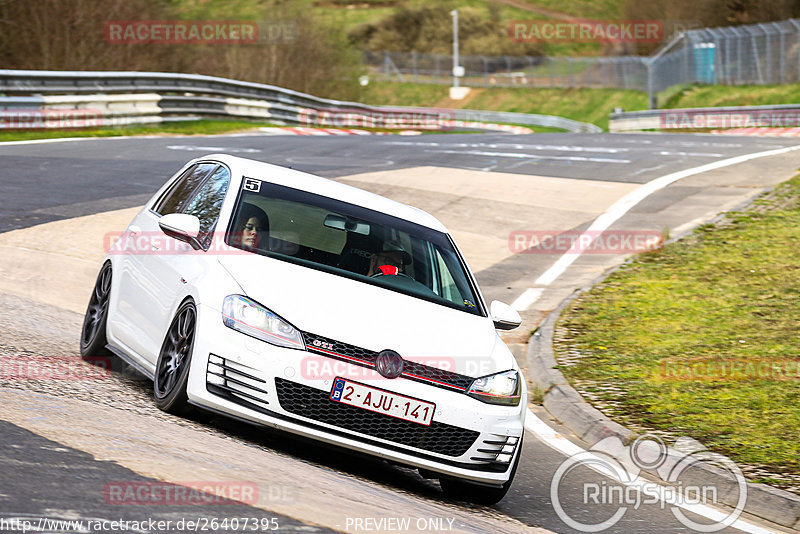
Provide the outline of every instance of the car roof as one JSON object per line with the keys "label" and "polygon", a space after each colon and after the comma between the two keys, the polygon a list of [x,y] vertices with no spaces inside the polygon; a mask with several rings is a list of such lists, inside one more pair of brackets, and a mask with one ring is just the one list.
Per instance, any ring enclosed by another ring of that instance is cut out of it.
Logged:
{"label": "car roof", "polygon": [[422,210],[364,190],[304,172],[276,165],[225,154],[212,154],[196,159],[195,161],[213,160],[226,164],[234,174],[262,180],[332,198],[345,202],[361,206],[412,222],[441,232],[448,233],[447,229],[437,218]]}

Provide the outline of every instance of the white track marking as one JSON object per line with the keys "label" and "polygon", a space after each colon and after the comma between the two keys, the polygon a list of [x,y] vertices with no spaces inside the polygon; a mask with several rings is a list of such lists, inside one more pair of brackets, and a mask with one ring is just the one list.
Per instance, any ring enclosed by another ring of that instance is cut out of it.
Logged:
{"label": "white track marking", "polygon": [[688,152],[676,151],[677,152],[667,151],[661,151],[656,154],[663,156],[672,156],[695,157],[721,157],[725,154],[719,153]]}
{"label": "white track marking", "polygon": [[[568,457],[585,452],[583,448],[573,443],[557,432],[528,409],[524,425],[525,429],[536,435],[540,440],[553,449]],[[667,498],[666,495],[675,495],[675,492],[664,491],[658,493],[659,497],[665,504],[678,507],[716,522],[724,520],[729,514],[706,505],[684,503],[681,499]],[[597,457],[598,462],[587,462],[585,466],[625,486],[633,487],[650,496],[652,492],[645,490],[646,486],[651,486],[658,483],[638,476],[630,481],[621,481],[608,470],[601,468],[604,463],[602,458]],[[774,531],[757,525],[741,519],[737,519],[729,527],[753,534],[773,534]]]}
{"label": "white track marking", "polygon": [[181,145],[167,145],[165,148],[172,150],[199,151],[209,153],[227,152],[234,153],[258,153],[262,151],[260,149],[248,148],[217,147],[213,146],[203,146]]}
{"label": "white track marking", "polygon": [[511,306],[518,311],[523,311],[527,309],[535,302],[539,299],[545,288],[538,287],[540,288],[528,288],[516,299],[512,302]]}
{"label": "white track marking", "polygon": [[451,150],[426,150],[426,152],[442,153],[495,157],[515,158],[520,159],[543,160],[555,160],[606,163],[630,163],[630,160],[609,158],[599,158],[579,156],[548,156],[518,153],[514,152],[497,152],[475,151]]}
{"label": "white track marking", "polygon": [[[607,229],[641,201],[654,193],[683,178],[733,165],[755,159],[777,155],[800,150],[800,145],[793,146],[737,156],[665,175],[644,184],[622,197],[597,218],[579,238],[585,235],[589,242],[593,242],[596,236]],[[541,288],[552,284],[580,256],[580,252],[575,253],[565,253],[556,262],[534,281],[532,289]],[[526,307],[513,306],[519,311],[524,311],[536,301],[530,298],[530,290],[526,290],[515,302]],[[528,293],[527,297],[522,299]]]}
{"label": "white track marking", "polygon": [[612,153],[625,152],[630,150],[629,148],[617,147],[600,147],[565,145],[554,145],[511,143],[459,143],[427,142],[391,141],[386,144],[401,145],[439,147],[468,148],[504,148],[522,150],[548,150],[572,152],[589,152]]}

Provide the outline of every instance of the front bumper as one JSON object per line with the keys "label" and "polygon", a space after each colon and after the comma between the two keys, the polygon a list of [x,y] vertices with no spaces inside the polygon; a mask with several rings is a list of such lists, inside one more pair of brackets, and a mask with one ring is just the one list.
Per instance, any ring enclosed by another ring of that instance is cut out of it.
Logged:
{"label": "front bumper", "polygon": [[[229,329],[222,324],[219,312],[205,306],[198,314],[198,325],[187,390],[189,401],[197,406],[253,423],[272,427],[415,467],[488,485],[500,485],[509,479],[511,466],[519,452],[525,413],[525,402],[516,407],[485,404],[451,388],[439,387],[404,378],[387,380],[369,368],[306,351],[277,347]],[[429,427],[328,400],[336,376],[436,404],[435,416]],[[526,399],[523,380],[522,398]]]}

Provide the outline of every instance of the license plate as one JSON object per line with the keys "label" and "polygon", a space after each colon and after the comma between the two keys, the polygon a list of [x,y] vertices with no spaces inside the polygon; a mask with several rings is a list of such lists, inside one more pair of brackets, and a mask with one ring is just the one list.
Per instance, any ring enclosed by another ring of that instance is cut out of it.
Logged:
{"label": "license plate", "polygon": [[412,398],[337,377],[334,381],[330,397],[332,401],[341,403],[427,426],[431,424],[435,409],[435,404]]}

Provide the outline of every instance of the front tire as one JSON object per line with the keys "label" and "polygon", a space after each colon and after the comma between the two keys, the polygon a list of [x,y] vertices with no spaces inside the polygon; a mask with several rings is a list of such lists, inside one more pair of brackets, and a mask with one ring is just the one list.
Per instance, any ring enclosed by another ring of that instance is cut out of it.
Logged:
{"label": "front tire", "polygon": [[158,357],[154,383],[154,394],[156,406],[163,411],[177,415],[185,415],[192,411],[186,391],[189,370],[196,332],[197,316],[196,306],[190,300],[185,302],[179,307],[169,328]]}
{"label": "front tire", "polygon": [[97,277],[96,281],[85,316],[81,332],[80,345],[80,353],[83,358],[88,358],[98,356],[107,356],[112,353],[106,348],[107,340],[106,335],[112,276],[112,268],[110,262],[105,262],[102,267]]}
{"label": "front tire", "polygon": [[470,483],[460,479],[450,478],[444,477],[440,478],[440,485],[445,495],[451,499],[473,503],[481,505],[493,505],[501,501],[507,494],[513,482],[522,453],[522,444],[520,440],[517,456],[512,467],[508,481],[499,487],[488,487]]}

